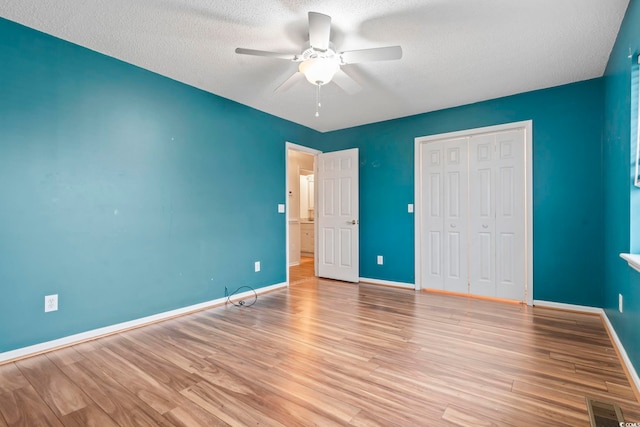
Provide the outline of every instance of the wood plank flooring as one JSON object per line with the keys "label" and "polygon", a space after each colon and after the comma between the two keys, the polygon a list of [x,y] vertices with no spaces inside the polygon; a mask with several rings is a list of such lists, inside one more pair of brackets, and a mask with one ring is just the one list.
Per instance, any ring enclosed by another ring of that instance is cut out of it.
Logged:
{"label": "wood plank flooring", "polygon": [[259,296],[254,307],[219,307],[0,366],[0,426],[310,426],[589,426],[585,396],[619,403],[627,422],[640,422],[640,408],[599,317],[497,302],[308,278],[287,289]]}
{"label": "wood plank flooring", "polygon": [[310,278],[314,277],[314,258],[310,257],[302,256],[299,264],[295,266],[289,267],[289,281],[290,285],[293,285],[301,283]]}

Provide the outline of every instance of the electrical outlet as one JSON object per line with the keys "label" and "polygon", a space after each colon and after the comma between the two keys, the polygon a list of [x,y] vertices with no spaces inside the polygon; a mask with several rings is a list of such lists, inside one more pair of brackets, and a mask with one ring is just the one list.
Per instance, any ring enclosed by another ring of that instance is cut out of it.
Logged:
{"label": "electrical outlet", "polygon": [[254,266],[255,272],[260,272],[261,268],[261,266],[260,261],[256,261]]}
{"label": "electrical outlet", "polygon": [[622,294],[619,294],[619,312],[622,313],[623,313],[623,298]]}
{"label": "electrical outlet", "polygon": [[377,264],[379,265],[383,265],[383,257],[382,255],[378,255],[377,258]]}
{"label": "electrical outlet", "polygon": [[44,310],[45,314],[46,312],[57,311],[58,309],[58,296],[56,293],[55,295],[51,295],[45,296],[45,301]]}

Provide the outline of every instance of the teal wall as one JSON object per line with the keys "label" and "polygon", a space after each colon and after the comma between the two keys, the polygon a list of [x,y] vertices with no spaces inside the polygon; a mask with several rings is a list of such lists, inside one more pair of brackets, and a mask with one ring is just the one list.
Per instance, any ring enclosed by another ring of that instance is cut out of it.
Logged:
{"label": "teal wall", "polygon": [[[629,175],[629,114],[620,119],[629,103],[628,70],[612,58],[607,77],[431,113],[321,134],[35,31],[0,18],[0,281],[6,291],[0,299],[0,353],[80,332],[222,297],[226,286],[250,285],[256,288],[285,281],[285,215],[277,213],[277,203],[285,203],[285,140],[327,151],[356,147],[360,149],[360,277],[414,283],[414,219],[406,204],[414,202],[414,137],[533,119],[534,299],[611,308],[619,290],[624,289],[628,312],[619,317],[611,313],[616,327],[629,347],[635,346],[638,308],[638,278],[616,255],[629,248],[631,189]],[[59,293],[60,311],[43,314],[44,295]],[[253,261],[262,261],[262,273],[253,273]],[[604,165],[602,138],[607,113]],[[376,254],[385,256],[385,265],[376,265]],[[622,34],[633,33],[631,24],[625,23]],[[637,362],[637,347],[631,352]]]}
{"label": "teal wall", "polygon": [[[603,205],[601,143],[603,123],[603,79],[588,81],[380,123],[323,134],[319,149],[327,151],[357,146],[360,151],[360,276],[414,284],[414,217],[407,213],[407,204],[414,202],[414,137],[533,119],[533,131],[534,299],[592,306],[602,306],[603,256]],[[376,264],[376,255],[384,255],[385,263],[381,266]]]}
{"label": "teal wall", "polygon": [[[257,288],[286,281],[285,214],[277,214],[277,204],[285,202],[285,141],[308,144],[318,133],[2,19],[0,21],[0,265],[0,353],[81,332],[225,296],[224,289],[247,285]],[[44,314],[44,295],[59,293],[60,311]],[[260,274],[253,271],[257,259],[263,264]]]}
{"label": "teal wall", "polygon": [[[633,186],[633,170],[635,158],[636,115],[638,110],[637,102],[638,68],[636,61],[640,48],[640,1],[631,0],[620,30],[605,73],[605,131],[604,140],[605,242],[604,251],[605,269],[604,292],[605,296],[603,306],[636,369],[640,368],[640,273],[633,270],[619,257],[619,253],[640,253],[640,189]],[[624,313],[618,313],[618,293],[624,296]]]}

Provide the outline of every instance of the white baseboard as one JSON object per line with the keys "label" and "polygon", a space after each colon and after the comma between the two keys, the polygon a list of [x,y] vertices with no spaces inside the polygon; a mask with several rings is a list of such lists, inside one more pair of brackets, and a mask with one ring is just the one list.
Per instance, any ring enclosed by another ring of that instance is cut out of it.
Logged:
{"label": "white baseboard", "polygon": [[561,303],[545,301],[541,300],[533,300],[533,305],[542,307],[559,309],[569,311],[573,311],[586,313],[599,314],[604,314],[604,309],[600,308],[588,306],[577,305]]}
{"label": "white baseboard", "polygon": [[637,372],[627,354],[625,349],[618,336],[605,311],[603,309],[602,314],[602,318],[604,323],[607,328],[612,339],[618,350],[620,355],[635,386],[636,390],[636,396],[640,391],[640,379]]}
{"label": "white baseboard", "polygon": [[618,352],[634,386],[635,387],[636,395],[640,394],[640,378],[615,330],[604,310],[601,308],[543,301],[538,300],[534,300],[534,306],[560,309],[564,310],[589,313],[598,314],[601,318]]}
{"label": "white baseboard", "polygon": [[359,281],[361,282],[379,285],[409,289],[415,290],[415,284],[399,282],[390,281],[375,279],[359,277]]}
{"label": "white baseboard", "polygon": [[[146,325],[171,318],[199,311],[224,304],[228,298],[223,297],[217,299],[181,308],[141,318],[88,331],[41,343],[34,345],[0,353],[0,364],[12,360],[26,357],[63,347],[94,339],[126,330]],[[256,289],[256,293],[261,294],[282,288],[287,287],[285,282]],[[234,295],[233,299],[239,299],[248,297],[253,295],[252,290]]]}

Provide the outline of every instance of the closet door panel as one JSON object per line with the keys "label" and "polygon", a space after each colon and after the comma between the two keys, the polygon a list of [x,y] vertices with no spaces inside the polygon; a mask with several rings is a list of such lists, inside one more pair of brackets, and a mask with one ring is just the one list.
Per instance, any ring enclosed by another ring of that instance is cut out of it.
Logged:
{"label": "closet door panel", "polygon": [[471,137],[469,141],[469,235],[470,242],[469,247],[470,268],[469,275],[469,289],[471,294],[495,297],[496,266],[495,205],[495,175],[494,170],[495,148],[495,134],[485,134]]}
{"label": "closet door panel", "polygon": [[422,247],[426,248],[422,253],[421,281],[425,288],[443,290],[444,286],[443,264],[444,228],[443,206],[444,176],[443,160],[444,156],[444,149],[442,141],[423,145],[421,162],[423,172],[421,187],[422,187],[423,207],[421,220],[422,224]]}
{"label": "closet door panel", "polygon": [[524,301],[526,256],[525,249],[525,190],[524,149],[524,128],[496,134],[496,155],[495,168],[497,176],[496,183],[496,245],[496,297]]}
{"label": "closet door panel", "polygon": [[444,245],[443,249],[444,261],[444,289],[451,292],[468,293],[468,222],[467,218],[468,204],[468,137],[444,141],[444,197],[442,202],[444,210]]}

